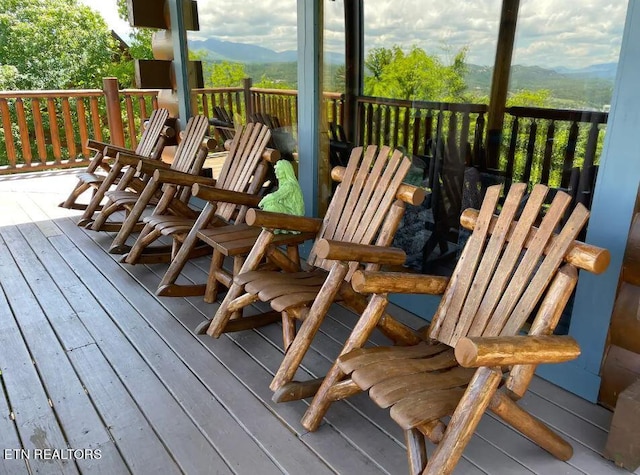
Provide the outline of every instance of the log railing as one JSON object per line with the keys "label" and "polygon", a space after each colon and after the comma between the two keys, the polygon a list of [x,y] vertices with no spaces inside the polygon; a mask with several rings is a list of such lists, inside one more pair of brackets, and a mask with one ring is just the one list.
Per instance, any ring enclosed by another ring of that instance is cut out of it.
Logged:
{"label": "log railing", "polygon": [[[580,193],[590,193],[599,160],[608,113],[519,107],[507,108],[499,164],[485,164],[484,140],[487,105],[480,104],[464,104],[401,100],[373,97],[358,97],[358,120],[355,142],[362,143],[386,144],[402,148],[414,156],[428,156],[434,143],[441,143],[448,149],[455,146],[459,155],[467,164],[501,174],[507,182],[514,180],[578,189]],[[85,144],[88,138],[105,141],[136,148],[142,122],[157,105],[157,90],[118,89],[115,80],[106,78],[103,89],[51,91],[0,91],[0,174],[83,165],[91,155]],[[240,114],[244,121],[255,112],[277,116],[282,125],[295,129],[297,125],[297,91],[255,88],[248,78],[242,87],[195,89],[192,98],[195,110],[212,118],[214,106],[224,106],[230,114]],[[324,93],[326,123],[343,124],[343,96],[337,93]]]}
{"label": "log railing", "polygon": [[390,99],[375,97],[358,97],[357,102],[358,119],[357,138],[358,144],[384,144],[403,149],[409,154],[417,156],[426,156],[430,154],[429,148],[440,142],[450,148],[456,146],[459,157],[464,157],[468,163],[474,163],[481,155],[487,106],[482,104],[463,104]]}
{"label": "log railing", "polygon": [[0,174],[72,167],[86,164],[92,155],[86,144],[88,138],[136,148],[141,122],[149,116],[152,109],[157,107],[157,91],[143,90],[117,90],[117,80],[108,77],[104,82],[104,89],[31,91],[0,91]]}
{"label": "log railing", "polygon": [[[194,89],[192,98],[195,110],[209,117],[213,117],[213,108],[217,106],[224,107],[232,118],[235,114],[239,114],[245,122],[249,121],[252,115],[256,113],[268,114],[277,117],[281,125],[293,128],[297,128],[297,90],[260,88],[252,86],[252,80],[248,78],[243,81],[243,87],[215,88],[206,88]],[[343,107],[344,97],[339,93],[325,92],[323,96],[327,123],[332,122],[339,124],[343,124]]]}
{"label": "log railing", "polygon": [[577,194],[578,200],[589,206],[594,184],[596,171],[602,149],[608,116],[606,112],[549,109],[525,107],[508,107],[506,117],[499,168],[508,182],[515,181],[550,184],[551,186],[571,189]]}

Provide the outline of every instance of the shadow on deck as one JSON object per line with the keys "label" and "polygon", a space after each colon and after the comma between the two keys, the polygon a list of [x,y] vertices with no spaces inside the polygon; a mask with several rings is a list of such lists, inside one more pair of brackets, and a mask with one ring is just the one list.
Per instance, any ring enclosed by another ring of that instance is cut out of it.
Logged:
{"label": "shadow on deck", "polygon": [[[299,423],[307,404],[303,401],[279,404],[272,402],[269,383],[282,358],[280,326],[274,325],[257,330],[225,335],[218,340],[193,334],[195,326],[214,313],[217,305],[205,304],[201,298],[157,298],[153,293],[164,271],[164,266],[123,266],[106,252],[112,236],[86,231],[74,225],[79,213],[56,207],[75,182],[73,172],[40,174],[0,179],[0,288],[0,362],[2,389],[0,404],[0,473],[181,473],[243,473],[339,474],[408,473],[402,432],[386,413],[361,395],[333,406],[319,431],[307,434]],[[570,394],[538,378],[522,404],[570,438],[576,453],[568,463],[561,463],[492,416],[485,416],[455,473],[532,473],[603,474],[626,473],[601,457],[612,413]],[[305,361],[303,378],[326,373],[357,317],[341,307],[334,306]],[[187,279],[203,283],[208,267],[207,258],[192,261],[184,274]],[[398,309],[403,319],[417,326],[423,321]],[[46,460],[34,449],[54,449]],[[380,335],[372,344],[386,343]]]}

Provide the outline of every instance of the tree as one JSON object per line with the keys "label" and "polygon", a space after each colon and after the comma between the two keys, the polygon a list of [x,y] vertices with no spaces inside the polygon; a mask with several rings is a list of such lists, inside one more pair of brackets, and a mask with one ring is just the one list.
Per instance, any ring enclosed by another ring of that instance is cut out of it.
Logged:
{"label": "tree", "polygon": [[241,63],[234,63],[227,61],[221,61],[223,62],[213,64],[212,71],[210,77],[210,81],[213,87],[234,87],[242,85],[242,81],[246,76],[245,65]]}
{"label": "tree", "polygon": [[455,56],[453,62],[450,66],[444,65],[436,56],[427,54],[422,48],[414,46],[407,52],[403,51],[399,46],[395,45],[391,48],[373,48],[367,55],[365,64],[371,73],[365,80],[365,95],[380,96],[412,100],[447,101],[451,100],[464,101],[463,95],[466,88],[464,77],[466,73],[466,48],[461,49]]}
{"label": "tree", "polygon": [[365,65],[371,72],[375,80],[381,80],[384,69],[391,63],[395,52],[400,49],[398,46],[394,46],[392,50],[384,47],[374,48],[370,50],[365,61]]}
{"label": "tree", "polygon": [[102,78],[109,67],[116,52],[115,43],[105,22],[99,14],[74,0],[0,0],[0,64],[2,68],[0,74],[0,81],[18,89],[59,89],[100,87]]}

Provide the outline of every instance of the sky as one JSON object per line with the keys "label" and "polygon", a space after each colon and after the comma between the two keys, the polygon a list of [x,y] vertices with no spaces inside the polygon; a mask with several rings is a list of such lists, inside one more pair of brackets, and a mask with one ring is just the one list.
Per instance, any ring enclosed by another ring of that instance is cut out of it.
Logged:
{"label": "sky", "polygon": [[[414,45],[421,47],[431,54],[439,54],[445,59],[464,47],[468,48],[467,61],[472,64],[489,65],[493,64],[502,0],[365,0],[365,51],[373,47],[399,45],[406,49]],[[617,62],[627,8],[626,0],[521,0],[517,29],[513,64],[579,68],[593,64]],[[255,44],[279,51],[296,49],[296,0],[198,0],[200,31],[190,33],[188,38],[199,39],[214,37],[222,40]],[[325,51],[344,52],[343,2],[325,0]],[[79,0],[100,12],[111,27],[122,36],[127,37],[128,24],[117,17],[116,0]]]}

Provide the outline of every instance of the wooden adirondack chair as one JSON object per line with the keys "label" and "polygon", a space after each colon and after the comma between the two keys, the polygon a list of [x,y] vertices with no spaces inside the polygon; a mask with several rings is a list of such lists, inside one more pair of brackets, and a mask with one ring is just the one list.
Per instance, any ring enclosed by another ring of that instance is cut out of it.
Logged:
{"label": "wooden adirondack chair", "polygon": [[[399,151],[391,151],[389,147],[369,146],[364,153],[362,147],[354,148],[347,167],[337,167],[332,170],[333,179],[341,182],[330,204],[324,220],[271,213],[251,209],[247,214],[247,222],[263,229],[214,317],[208,326],[207,334],[217,337],[226,331],[234,331],[272,322],[282,317],[285,358],[271,386],[271,390],[278,391],[273,400],[283,401],[309,396],[318,388],[318,381],[296,382],[292,381],[295,372],[303,358],[329,307],[333,302],[340,301],[362,312],[367,301],[351,289],[350,279],[361,263],[366,261],[368,269],[378,269],[380,264],[404,264],[404,253],[383,248],[390,245],[404,211],[405,203],[419,204],[426,196],[423,189],[401,183],[410,167],[410,160]],[[309,269],[298,273],[296,263],[287,264],[287,256],[282,254],[275,244],[282,244],[282,234],[275,234],[274,229],[285,229],[308,233],[317,237],[307,261]],[[263,315],[235,318],[237,311],[258,300],[269,302],[273,311]],[[333,243],[344,252],[339,258],[351,260],[350,264],[326,259],[325,250],[329,243]],[[287,272],[255,270],[265,257],[276,262],[279,267],[291,271]],[[304,320],[297,336],[295,330],[295,318]]]}
{"label": "wooden adirondack chair", "polygon": [[[266,148],[270,137],[270,130],[265,125],[249,123],[237,134],[229,145],[229,151],[214,187],[196,185],[196,190],[199,196],[206,194],[210,199],[197,220],[192,217],[196,210],[188,216],[172,214],[167,206],[168,200],[161,200],[151,216],[144,218],[145,226],[123,262],[130,264],[168,261],[174,257],[195,225],[199,229],[223,226],[232,222],[236,225],[243,223],[248,207],[257,205],[261,198],[259,194],[271,162],[277,161],[280,153]],[[177,186],[190,186],[196,183],[192,176],[177,175],[160,170],[154,180],[165,185],[164,193],[174,193]],[[184,252],[180,253],[180,270],[189,258],[197,254],[196,239],[188,241]],[[172,236],[174,246],[150,246],[162,235]],[[196,295],[204,293],[204,285],[198,293],[196,285]],[[194,295],[192,286],[190,291],[187,295]],[[204,246],[206,251],[210,251],[209,246]],[[231,229],[236,229],[235,225],[230,225]]]}
{"label": "wooden adirondack chair", "polygon": [[[328,373],[303,419],[303,426],[312,431],[318,427],[331,402],[345,398],[365,389],[380,407],[391,407],[391,416],[405,431],[411,473],[444,474],[452,472],[481,417],[487,408],[562,461],[572,456],[571,446],[515,402],[525,393],[538,364],[569,361],[580,354],[579,346],[571,337],[551,335],[577,282],[577,268],[601,274],[606,268],[610,259],[608,251],[574,240],[589,218],[585,206],[578,205],[560,231],[554,234],[572,197],[558,192],[541,221],[536,225],[548,187],[535,185],[518,221],[516,215],[527,185],[513,184],[499,214],[494,216],[501,188],[499,184],[488,189],[480,211],[466,210],[460,219],[463,226],[473,230],[451,279],[413,274],[377,272],[357,272],[352,279],[353,287],[360,292],[373,294],[335,364]],[[387,293],[444,293],[435,316],[417,344],[398,336],[397,340],[410,344],[406,346],[362,348],[373,330],[391,317],[385,313]],[[439,445],[427,462],[424,437]],[[448,426],[441,420],[451,415]],[[536,318],[526,324],[533,313]],[[519,336],[521,329],[528,334]]]}
{"label": "wooden adirondack chair", "polygon": [[228,140],[234,139],[236,127],[234,123],[233,116],[222,106],[214,106],[213,111],[213,116],[209,121],[214,128],[214,132],[221,143],[223,144]]}
{"label": "wooden adirondack chair", "polygon": [[[86,191],[93,187],[93,193],[91,203],[96,203],[89,216],[98,208],[104,194],[98,196],[98,191],[110,172],[117,152],[131,153],[152,159],[159,159],[167,140],[175,135],[174,129],[165,125],[169,115],[168,110],[160,108],[153,111],[148,121],[135,151],[98,141],[88,140],[88,148],[97,151],[84,172],[78,175],[78,182],[67,198],[58,206],[66,208],[86,210],[89,204],[77,203],[78,198]],[[117,183],[121,175],[114,175],[107,187]],[[131,173],[136,172],[133,168]]]}
{"label": "wooden adirondack chair", "polygon": [[[143,212],[148,206],[158,204],[160,184],[152,178],[157,170],[168,170],[195,175],[200,173],[208,152],[204,139],[208,129],[208,119],[204,116],[196,116],[189,119],[182,139],[176,151],[173,161],[170,165],[160,161],[147,160],[136,156],[131,156],[119,153],[114,167],[114,171],[118,166],[136,166],[139,173],[152,177],[146,182],[134,177],[128,182],[121,182],[116,189],[105,193],[108,201],[94,221],[86,227],[96,231],[119,231],[114,242],[123,244],[131,232],[138,231],[143,227],[139,220]],[[184,192],[176,199],[171,200],[171,206],[185,210],[189,209],[186,203],[190,196],[190,192]],[[108,219],[113,213],[124,209],[126,216],[122,222],[115,222]],[[214,183],[211,179],[200,177],[203,183]]]}

